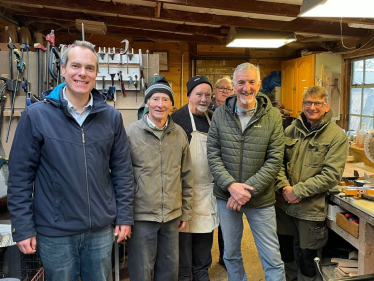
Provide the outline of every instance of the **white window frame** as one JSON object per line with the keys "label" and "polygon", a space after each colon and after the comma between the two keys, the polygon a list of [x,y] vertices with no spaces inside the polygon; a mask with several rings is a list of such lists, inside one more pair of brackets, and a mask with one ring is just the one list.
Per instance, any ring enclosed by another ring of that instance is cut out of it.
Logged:
{"label": "white window frame", "polygon": [[[374,59],[374,56],[366,56],[368,57],[363,57],[351,60],[351,77],[350,86],[349,97],[349,101],[353,100],[352,99],[351,94],[352,96],[352,89],[361,89],[361,109],[360,114],[352,114],[351,111],[351,105],[350,103],[349,114],[349,118],[348,122],[349,130],[354,130],[358,128],[353,129],[350,127],[351,123],[351,118],[352,116],[356,116],[360,118],[360,120],[359,124],[363,123],[362,122],[362,118],[364,117],[371,118],[373,119],[373,124],[374,126],[374,108],[373,111],[373,115],[368,115],[362,114],[363,108],[363,90],[366,88],[374,88],[374,80],[372,84],[364,84],[366,71],[365,68],[365,61],[369,59]],[[353,69],[355,61],[363,61],[363,73],[362,84],[353,84],[354,73],[354,69]],[[366,125],[366,131],[368,128],[367,127]]]}

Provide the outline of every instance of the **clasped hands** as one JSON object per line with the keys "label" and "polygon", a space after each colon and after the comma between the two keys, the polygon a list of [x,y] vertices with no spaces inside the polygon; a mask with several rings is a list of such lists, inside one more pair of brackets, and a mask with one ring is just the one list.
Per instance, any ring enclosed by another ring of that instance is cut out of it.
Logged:
{"label": "clasped hands", "polygon": [[285,200],[286,201],[290,204],[294,204],[299,203],[302,199],[299,198],[294,194],[292,186],[284,186],[282,190],[282,195]]}
{"label": "clasped hands", "polygon": [[234,183],[227,189],[230,193],[231,197],[229,199],[227,203],[227,209],[236,210],[236,211],[240,211],[241,207],[251,199],[251,194],[245,190],[251,191],[249,190],[253,190],[253,187],[250,186],[242,183]]}

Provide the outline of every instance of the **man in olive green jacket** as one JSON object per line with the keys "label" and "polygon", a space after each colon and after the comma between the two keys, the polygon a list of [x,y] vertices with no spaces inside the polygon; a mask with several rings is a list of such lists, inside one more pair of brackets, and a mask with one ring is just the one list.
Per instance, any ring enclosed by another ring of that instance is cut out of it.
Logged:
{"label": "man in olive green jacket", "polygon": [[[276,185],[276,196],[277,228],[281,251],[282,259],[285,263],[287,281],[291,280],[306,281],[316,280],[317,274],[314,262],[314,258],[320,255],[320,251],[327,241],[327,230],[324,223],[327,213],[326,192],[340,181],[348,155],[348,140],[341,128],[331,122],[332,114],[328,101],[328,94],[323,87],[315,86],[307,89],[303,97],[303,110],[298,117],[285,131],[286,140],[284,162],[279,174]],[[297,258],[293,251],[294,239],[298,241],[300,249],[296,250]]]}
{"label": "man in olive green jacket", "polygon": [[278,111],[272,107],[270,100],[264,95],[258,93],[261,83],[259,69],[250,63],[245,63],[238,66],[234,72],[233,83],[236,94],[227,98],[224,104],[215,111],[209,132],[207,144],[209,165],[214,179],[214,195],[216,196],[220,222],[224,240],[224,260],[227,270],[229,281],[246,281],[247,277],[244,270],[241,252],[241,241],[243,230],[243,213],[245,213],[252,232],[267,281],[281,281],[285,280],[283,263],[281,259],[276,231],[274,182],[282,163],[284,148],[284,138],[281,117]]}
{"label": "man in olive green jacket", "polygon": [[[193,185],[192,164],[188,140],[184,131],[179,125],[175,124],[169,114],[171,108],[174,103],[173,92],[163,75],[148,88],[145,94],[145,102],[150,111],[141,119],[126,127],[126,130],[130,145],[135,184],[134,207],[134,224],[131,237],[128,241],[129,251],[129,272],[131,281],[178,281],[178,241],[179,233],[178,229],[182,229],[191,218],[191,209]],[[152,270],[155,274],[152,280]]]}

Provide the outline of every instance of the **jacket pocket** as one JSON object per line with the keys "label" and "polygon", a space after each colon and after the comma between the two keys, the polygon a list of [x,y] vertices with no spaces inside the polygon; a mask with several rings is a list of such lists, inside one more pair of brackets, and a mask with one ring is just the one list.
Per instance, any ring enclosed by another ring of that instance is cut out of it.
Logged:
{"label": "jacket pocket", "polygon": [[137,194],[139,190],[139,186],[140,174],[135,173],[134,178],[135,183],[135,187],[134,194]]}
{"label": "jacket pocket", "polygon": [[287,161],[291,161],[291,159],[295,150],[297,144],[299,140],[297,139],[286,138],[285,141],[285,152]]}
{"label": "jacket pocket", "polygon": [[320,143],[311,141],[308,145],[308,146],[305,159],[305,164],[303,165],[314,168],[318,168],[321,167],[325,159],[329,146],[329,144]]}
{"label": "jacket pocket", "polygon": [[328,231],[326,227],[324,226],[320,226],[322,227],[312,227],[309,229],[308,236],[308,249],[316,250],[319,249],[323,248],[326,244],[328,239]]}
{"label": "jacket pocket", "polygon": [[53,203],[54,217],[54,221],[58,221],[60,216],[61,210],[61,199],[62,201],[60,190],[60,185],[56,183],[53,183],[53,195],[54,199]]}

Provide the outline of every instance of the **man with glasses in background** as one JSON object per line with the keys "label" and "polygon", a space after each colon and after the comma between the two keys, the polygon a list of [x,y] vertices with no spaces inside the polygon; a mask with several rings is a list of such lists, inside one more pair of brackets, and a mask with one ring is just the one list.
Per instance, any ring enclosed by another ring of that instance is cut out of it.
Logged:
{"label": "man with glasses in background", "polygon": [[[348,155],[348,140],[341,128],[331,122],[332,114],[328,100],[328,94],[324,88],[319,86],[308,87],[303,96],[303,110],[298,117],[285,131],[285,148],[284,161],[276,182],[276,199],[277,229],[282,259],[285,263],[286,277],[287,281],[295,280],[302,281],[317,280],[317,273],[314,262],[314,258],[321,255],[321,250],[327,241],[327,229],[325,225],[325,220],[327,213],[326,192],[340,181]],[[297,240],[299,246],[294,252],[294,244]]]}
{"label": "man with glasses in background", "polygon": [[214,97],[211,102],[208,108],[209,109],[213,111],[217,108],[222,105],[227,97],[232,94],[233,88],[232,80],[228,77],[223,77],[216,81],[214,92]]}

